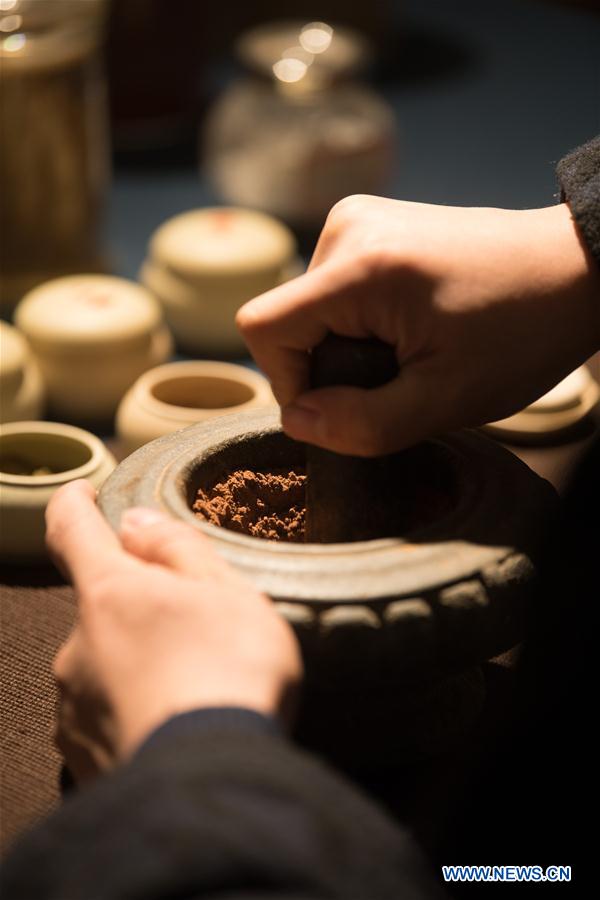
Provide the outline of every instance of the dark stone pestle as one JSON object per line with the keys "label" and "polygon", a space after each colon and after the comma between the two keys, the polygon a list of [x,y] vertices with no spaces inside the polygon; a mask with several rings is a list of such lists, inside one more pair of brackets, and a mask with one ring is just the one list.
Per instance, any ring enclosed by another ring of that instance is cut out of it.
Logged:
{"label": "dark stone pestle", "polygon": [[[307,485],[306,542],[332,543],[374,539],[389,534],[389,522],[393,512],[394,499],[390,495],[390,485],[393,481],[393,456],[366,458],[340,454],[312,445],[307,445]],[[343,385],[371,389],[387,383],[398,374],[398,365],[393,347],[377,339],[356,339],[330,334],[312,351],[310,381],[312,389]]]}

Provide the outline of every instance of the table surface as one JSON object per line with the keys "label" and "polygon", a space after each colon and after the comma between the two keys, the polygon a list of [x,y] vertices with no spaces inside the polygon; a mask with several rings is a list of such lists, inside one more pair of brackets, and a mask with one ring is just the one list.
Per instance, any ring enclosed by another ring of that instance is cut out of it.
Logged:
{"label": "table surface", "polygon": [[[396,71],[382,73],[379,87],[397,110],[399,134],[396,168],[388,195],[399,198],[438,203],[526,208],[551,204],[555,190],[554,161],[595,133],[599,123],[600,18],[581,9],[524,0],[456,0],[452,5],[429,0],[406,0],[399,5],[398,40],[401,52]],[[50,672],[51,659],[70,629],[74,616],[73,594],[56,575],[46,570],[34,574],[23,570],[9,572],[2,590],[2,633],[3,727],[0,737],[3,783],[2,837],[4,845],[56,802],[59,759],[52,746],[55,695]],[[116,173],[109,209],[107,235],[113,269],[126,277],[136,277],[151,232],[169,216],[216,200],[208,184],[193,167]],[[512,448],[535,470],[561,489],[590,438],[591,428],[551,448]],[[600,357],[591,364],[600,381]],[[437,47],[432,57],[425,48]]]}

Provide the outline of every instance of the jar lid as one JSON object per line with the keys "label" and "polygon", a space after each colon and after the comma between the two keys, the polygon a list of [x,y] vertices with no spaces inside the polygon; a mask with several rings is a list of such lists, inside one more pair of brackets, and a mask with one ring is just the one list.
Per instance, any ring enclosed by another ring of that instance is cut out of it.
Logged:
{"label": "jar lid", "polygon": [[230,207],[215,207],[189,211],[170,219],[155,232],[150,243],[150,254],[153,259],[184,277],[195,279],[206,277],[238,277],[245,274],[281,269],[295,253],[295,240],[290,230],[280,221],[266,214],[249,209]]}
{"label": "jar lid", "polygon": [[295,82],[304,79],[327,85],[354,75],[368,64],[372,53],[370,45],[360,33],[346,26],[292,19],[265,23],[243,33],[236,43],[236,55],[246,66],[259,74],[285,82]]}
{"label": "jar lid", "polygon": [[82,346],[90,349],[95,346],[125,342],[148,334],[154,330],[161,320],[160,307],[152,295],[142,286],[121,278],[105,275],[76,275],[59,278],[45,283],[30,291],[19,304],[15,313],[15,322],[29,339],[62,347]]}

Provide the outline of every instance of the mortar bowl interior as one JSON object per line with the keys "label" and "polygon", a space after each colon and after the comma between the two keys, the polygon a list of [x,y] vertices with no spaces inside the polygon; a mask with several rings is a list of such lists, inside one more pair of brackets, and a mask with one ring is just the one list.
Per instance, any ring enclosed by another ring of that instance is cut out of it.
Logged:
{"label": "mortar bowl interior", "polygon": [[[456,510],[465,493],[463,479],[455,457],[442,443],[428,441],[386,458],[384,484],[375,484],[375,489],[384,489],[390,501],[380,537],[402,536],[409,537],[420,534],[445,519]],[[266,473],[281,471],[302,474],[306,472],[306,451],[304,445],[289,438],[282,432],[240,435],[239,439],[217,447],[189,466],[182,481],[187,507],[192,508],[199,489],[208,492],[217,484],[224,482],[235,470]],[[352,503],[352,493],[350,489],[348,502]]]}

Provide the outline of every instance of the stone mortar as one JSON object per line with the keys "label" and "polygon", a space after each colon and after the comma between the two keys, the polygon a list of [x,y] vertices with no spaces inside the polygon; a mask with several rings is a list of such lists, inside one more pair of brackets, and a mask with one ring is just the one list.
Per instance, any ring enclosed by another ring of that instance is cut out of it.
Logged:
{"label": "stone mortar", "polygon": [[[305,464],[305,448],[282,434],[278,411],[258,411],[224,417],[187,428],[144,446],[121,463],[101,490],[98,504],[115,530],[125,509],[139,505],[157,508],[189,523],[210,538],[218,552],[271,597],[298,635],[306,664],[308,695],[324,698],[321,718],[337,723],[330,728],[331,750],[378,725],[395,708],[407,727],[398,741],[389,733],[384,742],[390,754],[438,751],[463,733],[480,709],[482,694],[478,665],[520,642],[543,524],[550,520],[557,500],[552,488],[512,454],[475,431],[464,431],[427,442],[415,452],[427,457],[429,470],[452,491],[452,507],[439,519],[403,536],[341,544],[286,544],[240,535],[200,520],[190,508],[199,486],[207,487],[234,469],[292,468]],[[452,696],[453,715],[447,716],[447,697]],[[314,722],[307,722],[306,733],[315,732]],[[397,454],[399,468],[406,456]]]}

